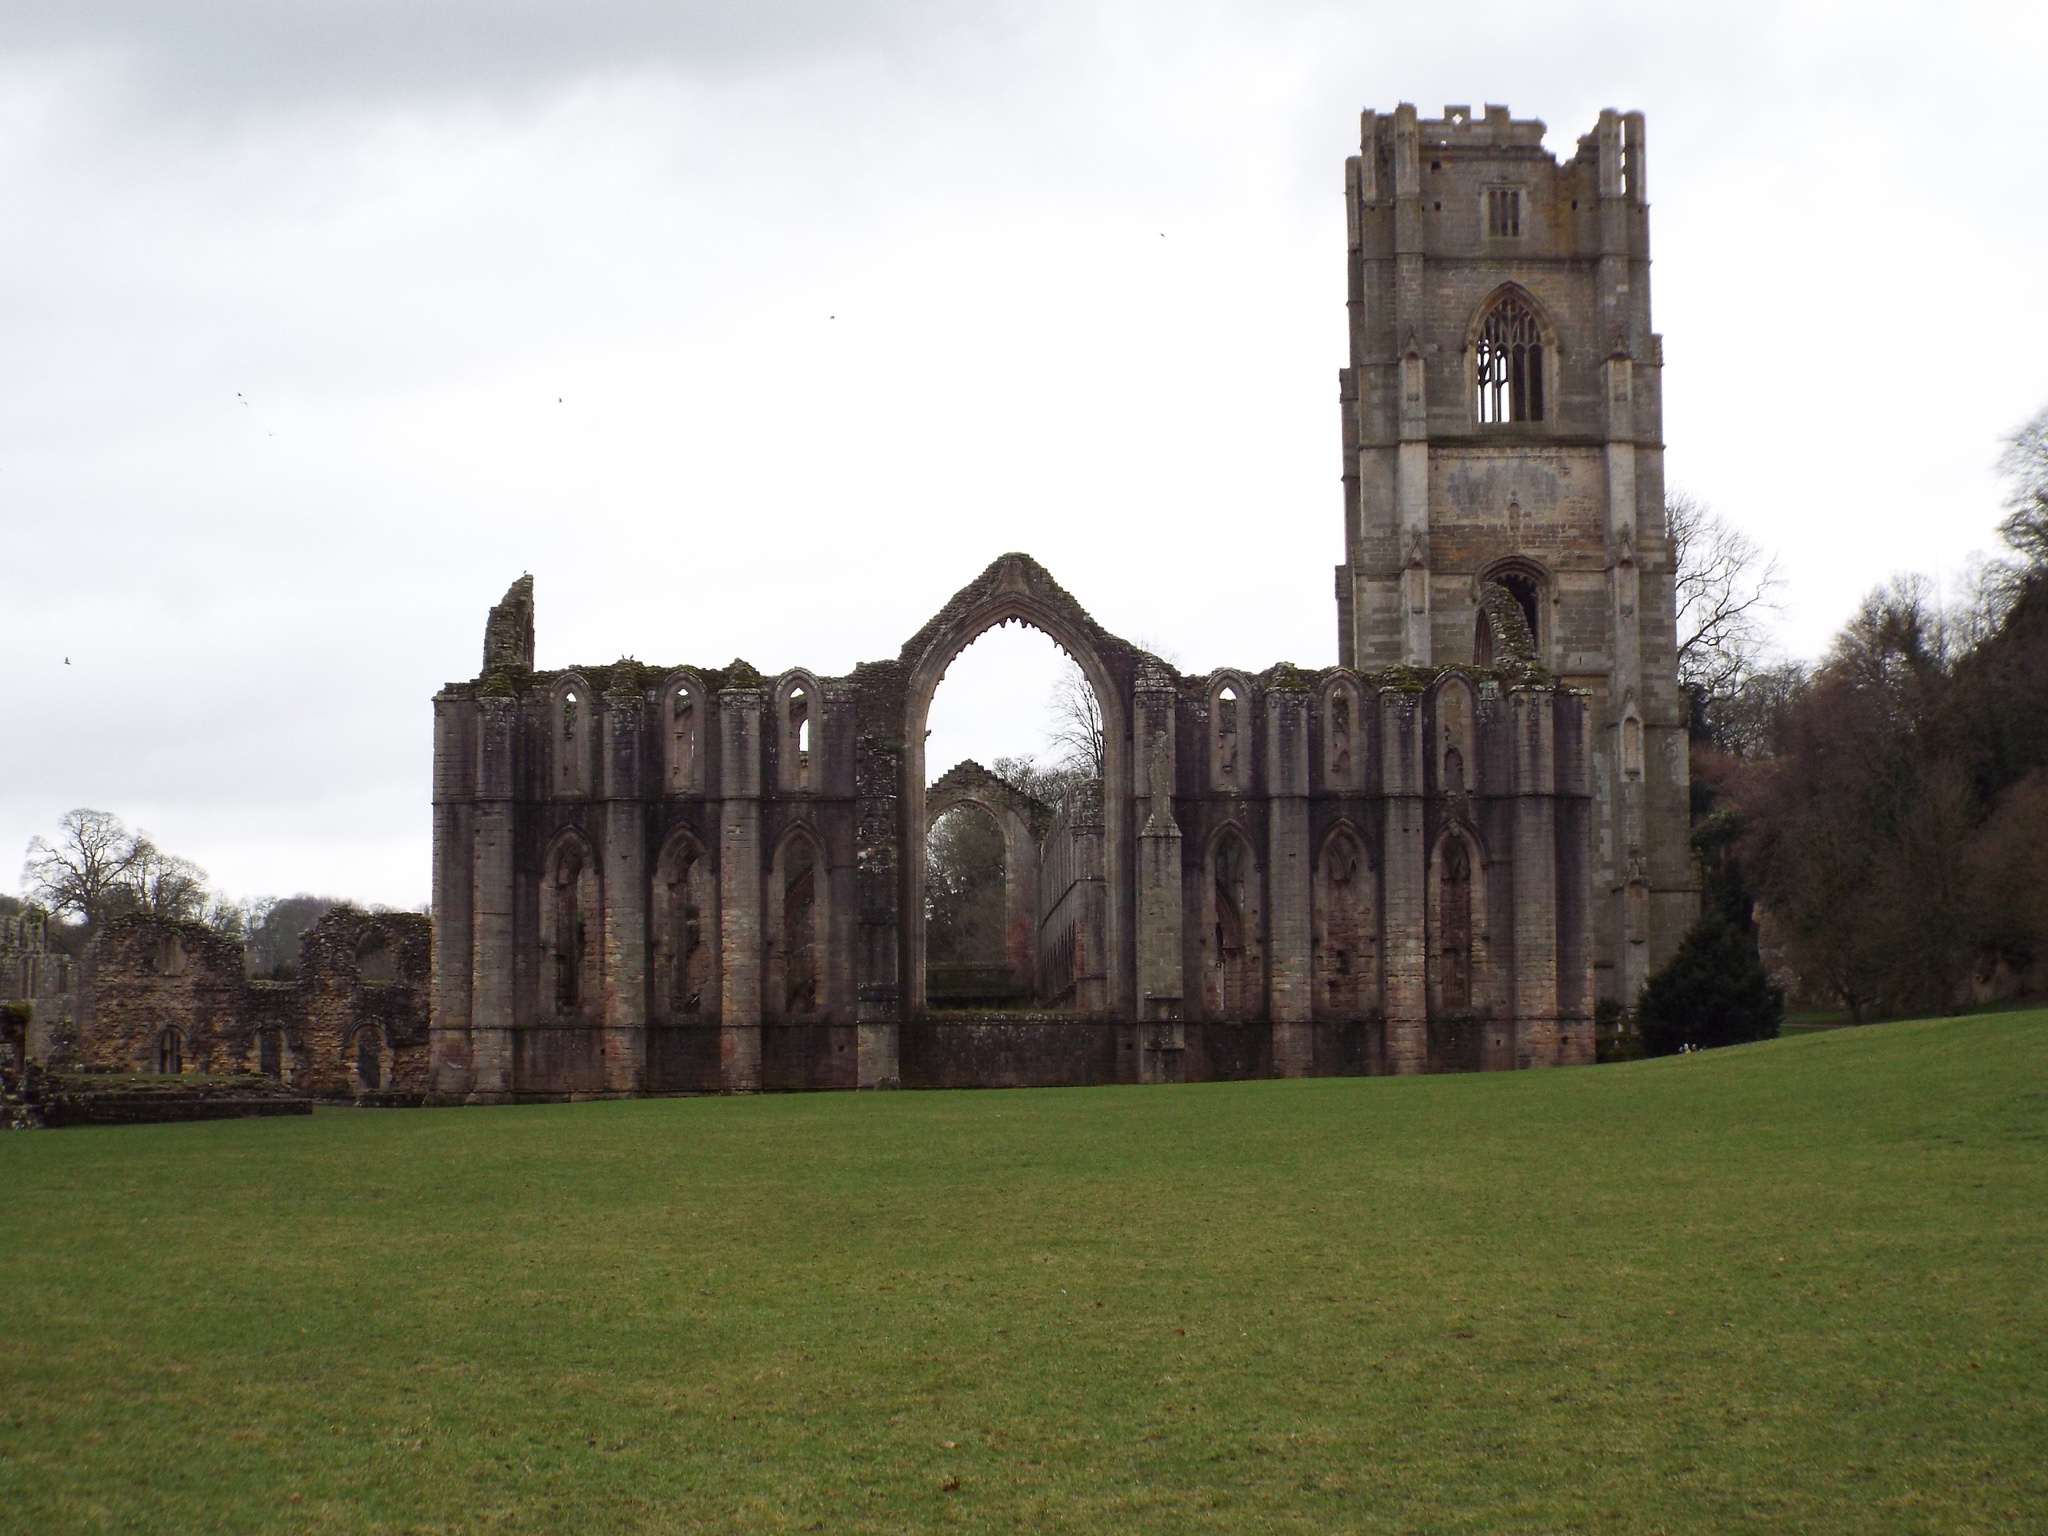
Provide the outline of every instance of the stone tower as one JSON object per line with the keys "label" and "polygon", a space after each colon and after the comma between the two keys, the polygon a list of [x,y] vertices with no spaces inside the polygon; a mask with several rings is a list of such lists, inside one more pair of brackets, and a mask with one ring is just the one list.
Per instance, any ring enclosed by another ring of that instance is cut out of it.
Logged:
{"label": "stone tower", "polygon": [[1489,665],[1493,659],[1481,599],[1502,588],[1524,612],[1544,668],[1591,699],[1596,984],[1600,996],[1630,1003],[1697,914],[1697,885],[1689,845],[1686,709],[1677,683],[1673,574],[1663,508],[1661,338],[1652,331],[1643,115],[1608,110],[1562,165],[1541,146],[1546,126],[1490,104],[1479,117],[1460,105],[1431,120],[1404,103],[1391,114],[1363,113],[1360,153],[1346,163],[1351,366],[1342,371],[1346,562],[1337,568],[1340,663],[1354,667]]}

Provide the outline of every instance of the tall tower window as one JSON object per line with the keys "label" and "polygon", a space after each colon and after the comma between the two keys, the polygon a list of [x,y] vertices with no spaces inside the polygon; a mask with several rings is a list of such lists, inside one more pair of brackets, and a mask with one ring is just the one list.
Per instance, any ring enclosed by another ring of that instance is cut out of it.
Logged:
{"label": "tall tower window", "polygon": [[1529,304],[1512,292],[1502,296],[1487,315],[1478,344],[1475,374],[1477,419],[1486,424],[1544,420],[1543,351],[1540,327]]}

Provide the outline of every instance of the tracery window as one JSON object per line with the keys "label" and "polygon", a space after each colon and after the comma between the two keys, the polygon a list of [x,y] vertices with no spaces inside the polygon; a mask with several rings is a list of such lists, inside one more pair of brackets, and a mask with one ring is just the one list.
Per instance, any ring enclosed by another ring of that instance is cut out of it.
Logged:
{"label": "tracery window", "polygon": [[1515,293],[1501,296],[1486,316],[1478,343],[1475,371],[1477,418],[1485,424],[1544,420],[1543,349],[1540,327],[1532,307]]}

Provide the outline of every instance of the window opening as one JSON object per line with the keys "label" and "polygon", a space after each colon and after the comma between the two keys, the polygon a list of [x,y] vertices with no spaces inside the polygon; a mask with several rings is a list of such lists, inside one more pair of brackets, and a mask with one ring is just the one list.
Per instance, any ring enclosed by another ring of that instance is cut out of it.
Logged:
{"label": "window opening", "polygon": [[356,1035],[356,1069],[361,1088],[365,1091],[377,1091],[381,1086],[381,1039],[375,1028],[364,1028]]}
{"label": "window opening", "polygon": [[1217,763],[1219,774],[1226,779],[1233,779],[1238,771],[1239,755],[1239,724],[1238,697],[1234,688],[1226,684],[1217,694],[1215,710],[1216,718]]}
{"label": "window opening", "polygon": [[580,851],[573,842],[565,844],[557,857],[551,898],[550,943],[554,965],[554,1010],[559,1017],[577,1014],[584,999],[583,973],[587,938],[582,886],[584,870]]}
{"label": "window opening", "polygon": [[705,876],[699,852],[692,844],[678,842],[672,849],[659,893],[664,899],[659,932],[661,970],[664,974],[670,1015],[680,1018],[695,1018],[705,1011],[709,950],[705,942]]}
{"label": "window opening", "polygon": [[1348,689],[1339,686],[1330,695],[1329,718],[1330,741],[1329,752],[1330,775],[1334,782],[1349,783],[1352,764],[1351,700]]}
{"label": "window opening", "polygon": [[1222,1015],[1227,1018],[1243,1018],[1251,1014],[1247,936],[1246,892],[1248,856],[1240,839],[1227,834],[1217,845],[1214,861],[1215,953],[1218,975],[1218,993]]}
{"label": "window opening", "polygon": [[366,983],[389,983],[395,980],[395,962],[387,941],[381,934],[372,934],[364,939],[357,954],[359,979]]}
{"label": "window opening", "polygon": [[281,1076],[282,1059],[281,1038],[280,1032],[274,1029],[266,1029],[258,1033],[258,1070],[261,1075],[275,1079]]}
{"label": "window opening", "polygon": [[669,765],[671,790],[687,791],[693,788],[695,780],[696,724],[695,700],[688,689],[679,687],[673,696],[671,709]]}
{"label": "window opening", "polygon": [[166,1075],[177,1075],[183,1072],[182,1036],[174,1027],[161,1032],[158,1042],[158,1073]]}
{"label": "window opening", "polygon": [[1521,190],[1516,187],[1488,187],[1487,192],[1488,235],[1498,238],[1518,238],[1521,234]]}
{"label": "window opening", "polygon": [[1441,945],[1439,983],[1440,998],[1446,1008],[1469,1008],[1471,1000],[1472,902],[1470,857],[1463,840],[1454,836],[1445,846],[1440,881]]}
{"label": "window opening", "polygon": [[815,1014],[818,1004],[816,941],[816,866],[814,850],[808,839],[798,836],[787,846],[782,920],[785,959],[784,980],[784,1015],[793,1017]]}
{"label": "window opening", "polygon": [[808,696],[800,686],[790,692],[787,703],[788,737],[795,755],[792,773],[792,788],[801,791],[811,788],[810,761],[811,740]]}
{"label": "window opening", "polygon": [[1478,420],[1487,424],[1544,420],[1543,353],[1540,328],[1533,310],[1515,294],[1504,295],[1487,314],[1479,340],[1475,374]]}

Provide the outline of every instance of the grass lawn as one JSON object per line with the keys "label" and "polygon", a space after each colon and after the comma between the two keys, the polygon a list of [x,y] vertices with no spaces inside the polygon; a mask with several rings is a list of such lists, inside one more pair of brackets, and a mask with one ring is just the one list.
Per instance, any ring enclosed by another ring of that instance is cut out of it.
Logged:
{"label": "grass lawn", "polygon": [[1529,1074],[1056,1091],[868,1094],[403,1112],[0,1136],[0,1529],[11,1531],[738,1531],[2037,1532],[2048,1528],[2048,1013],[1854,1028],[1665,1061]]}

